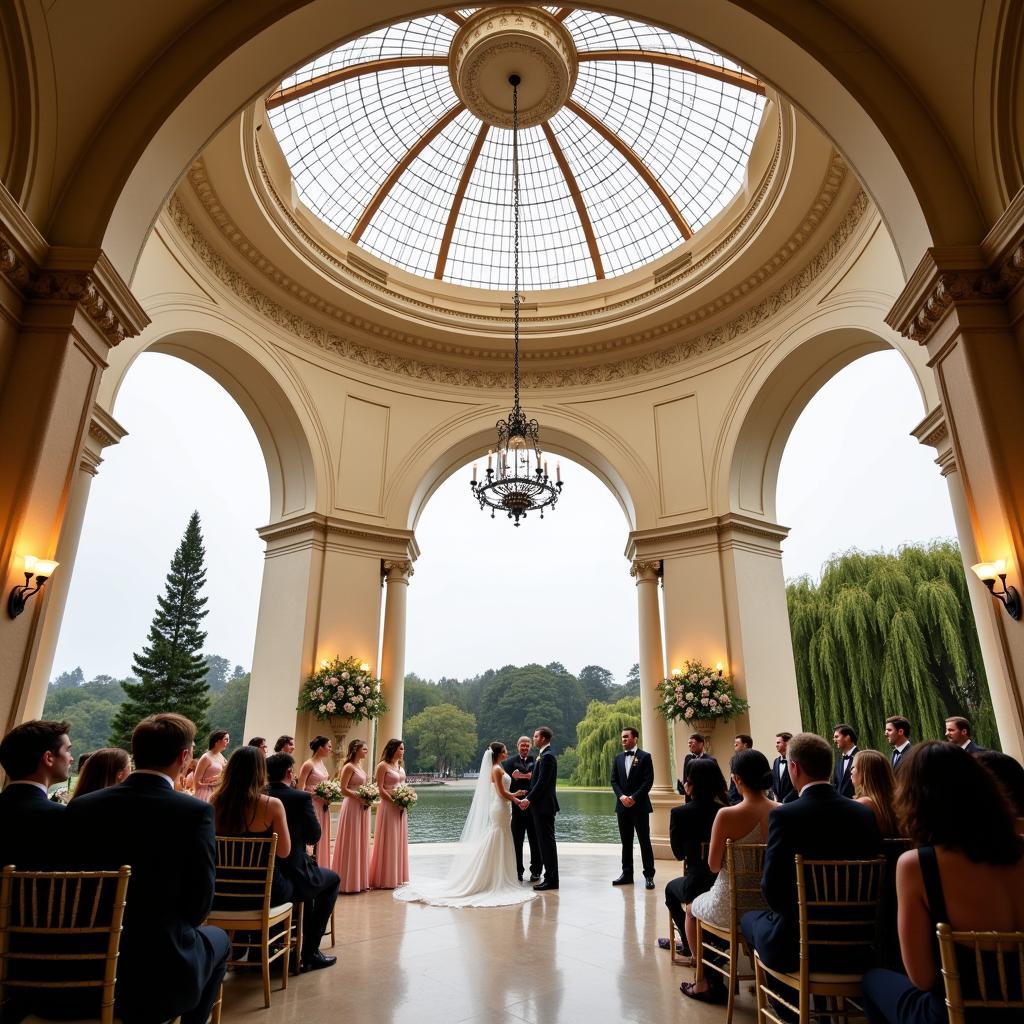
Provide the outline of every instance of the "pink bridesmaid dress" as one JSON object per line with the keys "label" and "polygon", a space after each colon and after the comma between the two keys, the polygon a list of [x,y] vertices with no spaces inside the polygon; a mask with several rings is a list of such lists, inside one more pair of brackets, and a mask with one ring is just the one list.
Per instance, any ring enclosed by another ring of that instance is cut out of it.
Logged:
{"label": "pink bridesmaid dress", "polygon": [[[331,868],[340,876],[340,891],[346,893],[357,893],[369,889],[370,810],[363,801],[355,797],[345,796],[341,804]],[[355,767],[347,788],[356,790],[367,781],[366,773]]]}
{"label": "pink bridesmaid dress", "polygon": [[212,795],[218,784],[224,767],[224,762],[222,758],[212,760],[206,767],[202,778],[195,777],[195,797],[205,802],[210,802]]}
{"label": "pink bridesmaid dress", "polygon": [[314,759],[310,771],[307,776],[304,789],[312,795],[312,800],[317,817],[321,827],[321,839],[316,846],[317,864],[323,868],[331,868],[330,835],[330,805],[314,794],[316,786],[329,778],[330,774],[324,766],[323,761]]}
{"label": "pink bridesmaid dress", "polygon": [[[409,881],[408,838],[408,813],[403,809],[398,807],[382,796],[377,812],[373,849],[370,861],[369,877],[371,887],[379,889],[393,889]],[[384,777],[384,790],[390,792],[407,778],[403,768],[389,766]]]}

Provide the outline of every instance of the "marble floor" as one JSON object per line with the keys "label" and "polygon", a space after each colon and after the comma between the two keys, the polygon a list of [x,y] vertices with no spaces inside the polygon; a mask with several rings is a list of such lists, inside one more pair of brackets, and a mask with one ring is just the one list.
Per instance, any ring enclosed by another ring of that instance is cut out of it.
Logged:
{"label": "marble floor", "polygon": [[[675,862],[658,862],[657,890],[648,892],[641,886],[614,888],[609,882],[620,873],[618,847],[578,844],[560,848],[561,888],[518,907],[462,910],[396,903],[388,891],[339,898],[336,917],[338,964],[332,968],[291,978],[287,991],[281,992],[279,973],[273,978],[272,1007],[264,1011],[258,974],[247,970],[230,974],[225,989],[224,1024],[247,1020],[269,1024],[317,1024],[331,1022],[434,1024],[523,1024],[687,1021],[696,1024],[725,1024],[725,1008],[694,1003],[678,993],[679,982],[692,979],[692,970],[671,965],[668,952],[657,949],[657,937],[668,933],[662,887],[679,872]],[[415,876],[443,876],[451,847],[438,844],[411,847],[411,873]],[[753,997],[743,984],[734,1017],[736,1024],[753,1024]]]}

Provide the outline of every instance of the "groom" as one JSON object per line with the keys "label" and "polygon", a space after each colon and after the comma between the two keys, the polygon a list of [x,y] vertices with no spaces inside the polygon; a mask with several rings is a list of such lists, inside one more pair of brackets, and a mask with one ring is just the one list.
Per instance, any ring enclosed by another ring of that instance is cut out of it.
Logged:
{"label": "groom", "polygon": [[557,850],[555,838],[555,817],[560,809],[555,794],[557,770],[557,760],[550,749],[552,730],[544,725],[536,729],[533,736],[534,745],[539,749],[534,767],[532,783],[526,797],[518,803],[523,810],[528,809],[534,821],[544,872],[544,881],[533,887],[535,891],[557,890],[559,886]]}

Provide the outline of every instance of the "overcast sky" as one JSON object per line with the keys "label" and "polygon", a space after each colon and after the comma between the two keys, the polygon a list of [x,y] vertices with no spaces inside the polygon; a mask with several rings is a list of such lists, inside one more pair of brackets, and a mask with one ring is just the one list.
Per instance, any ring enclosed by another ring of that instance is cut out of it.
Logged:
{"label": "overcast sky", "polygon": [[[133,651],[141,648],[173,553],[193,509],[200,511],[207,552],[208,584],[207,650],[249,668],[254,642],[263,556],[256,529],[268,521],[268,485],[261,451],[248,423],[228,395],[203,373],[168,355],[148,354],[137,359],[122,388],[114,414],[130,435],[109,450],[93,485],[53,673],[81,666],[87,679],[97,674],[128,675]],[[562,460],[565,490],[556,510],[542,522],[532,517],[519,528],[479,511],[468,492],[468,470],[455,474],[434,495],[422,516],[416,534],[422,551],[409,592],[407,669],[427,678],[466,677],[503,664],[560,661],[573,673],[592,662],[609,668],[620,682],[637,658],[636,598],[623,553],[628,529],[622,510],[602,483],[582,468]],[[870,550],[955,535],[945,484],[932,460],[934,454],[908,435],[924,413],[911,374],[894,351],[866,356],[835,377],[810,403],[794,429],[782,463],[777,516],[792,531],[784,546],[785,576],[815,575],[831,554],[855,547]]]}

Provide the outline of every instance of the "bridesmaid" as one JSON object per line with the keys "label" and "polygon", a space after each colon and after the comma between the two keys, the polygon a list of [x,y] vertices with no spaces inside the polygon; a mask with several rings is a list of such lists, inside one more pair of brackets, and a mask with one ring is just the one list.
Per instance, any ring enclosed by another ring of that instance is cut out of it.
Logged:
{"label": "bridesmaid", "polygon": [[358,738],[349,743],[346,757],[339,776],[339,780],[344,794],[338,819],[337,832],[333,856],[332,867],[340,879],[340,893],[357,893],[369,889],[369,867],[370,811],[368,805],[358,796],[357,789],[367,782],[366,772],[358,765],[369,752],[366,743]]}
{"label": "bridesmaid", "polygon": [[390,739],[385,747],[382,758],[375,771],[375,781],[380,791],[381,799],[377,814],[374,842],[370,864],[370,884],[372,888],[393,889],[409,881],[408,846],[408,827],[406,810],[394,804],[390,793],[407,778],[401,763],[404,752],[404,743],[399,739]]}
{"label": "bridesmaid", "polygon": [[216,730],[210,733],[207,752],[200,758],[194,773],[195,797],[205,802],[210,802],[227,762],[223,753],[230,743],[230,734],[223,730]]}
{"label": "bridesmaid", "polygon": [[309,744],[312,756],[303,763],[299,774],[298,787],[311,794],[314,807],[321,829],[321,839],[316,846],[317,863],[322,868],[331,868],[330,836],[330,805],[315,794],[315,790],[318,784],[328,779],[331,773],[326,766],[327,759],[333,751],[332,741],[326,736],[318,735]]}

